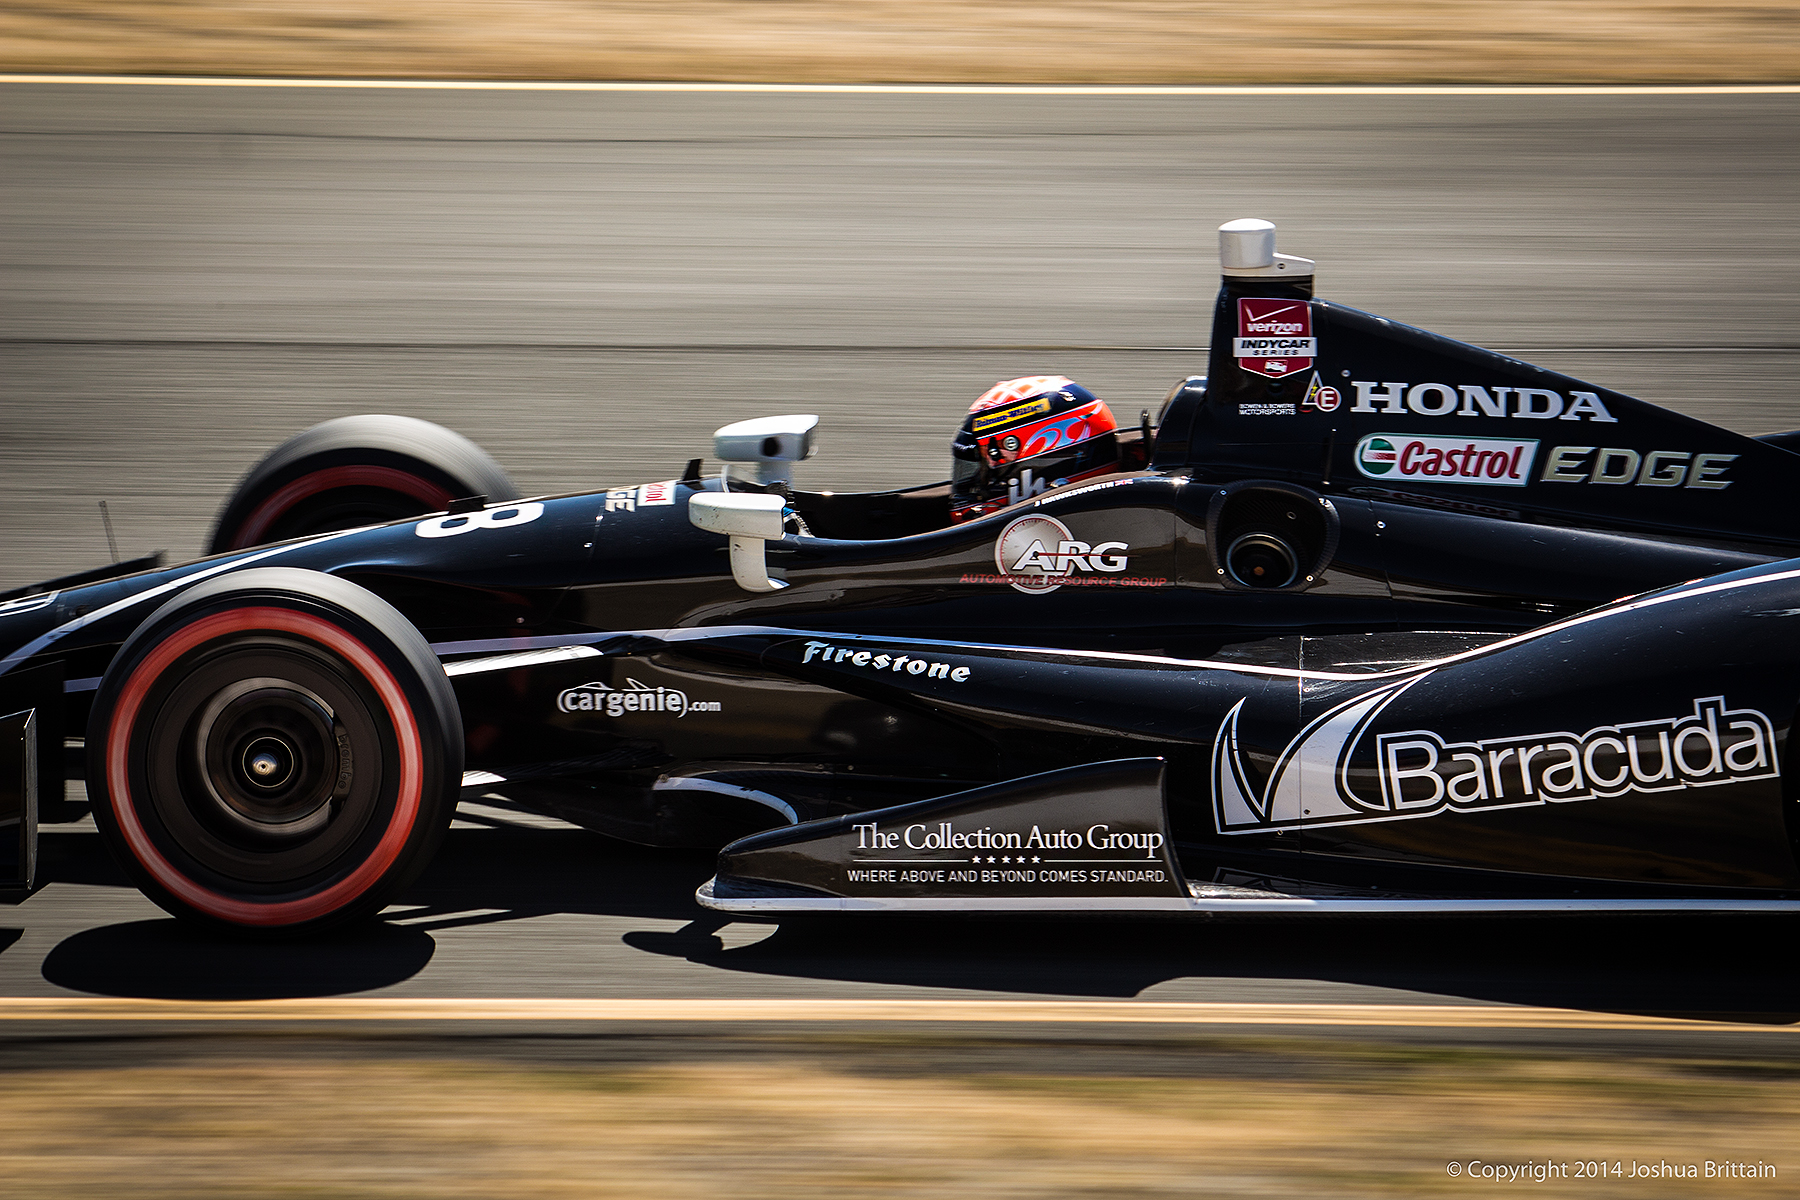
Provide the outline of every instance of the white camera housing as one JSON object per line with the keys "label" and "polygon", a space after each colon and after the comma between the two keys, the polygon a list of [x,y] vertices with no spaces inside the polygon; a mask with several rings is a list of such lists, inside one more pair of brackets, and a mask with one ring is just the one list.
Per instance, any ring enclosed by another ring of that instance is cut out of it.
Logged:
{"label": "white camera housing", "polygon": [[784,415],[748,420],[721,427],[714,433],[714,457],[727,464],[746,464],[751,469],[740,473],[728,468],[728,476],[763,485],[778,482],[791,483],[792,472],[791,464],[811,457],[816,451],[814,435],[819,419],[816,415]]}
{"label": "white camera housing", "polygon": [[1237,277],[1312,277],[1316,267],[1314,260],[1276,253],[1276,227],[1272,222],[1251,218],[1231,221],[1219,226],[1219,249],[1222,274]]}

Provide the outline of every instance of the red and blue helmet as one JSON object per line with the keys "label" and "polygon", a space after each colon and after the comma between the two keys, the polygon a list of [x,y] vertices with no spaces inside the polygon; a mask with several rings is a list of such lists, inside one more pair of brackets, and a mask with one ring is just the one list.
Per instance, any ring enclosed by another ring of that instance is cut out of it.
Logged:
{"label": "red and blue helmet", "polygon": [[950,503],[952,520],[958,522],[985,515],[1057,486],[1117,469],[1116,420],[1107,405],[1086,389],[1063,376],[1033,376],[999,382],[976,400],[953,443],[953,470]]}

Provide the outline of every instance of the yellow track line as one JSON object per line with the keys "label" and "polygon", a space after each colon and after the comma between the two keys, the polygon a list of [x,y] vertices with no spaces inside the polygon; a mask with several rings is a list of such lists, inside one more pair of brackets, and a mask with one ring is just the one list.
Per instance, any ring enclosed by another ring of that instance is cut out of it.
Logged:
{"label": "yellow track line", "polygon": [[1800,94],[1800,83],[1659,85],[1606,84],[1336,85],[1008,85],[924,84],[809,84],[703,82],[352,79],[169,76],[0,74],[0,84],[31,84],[275,88],[357,88],[499,91],[793,93],[902,95],[1099,96],[1517,96],[1742,95]]}
{"label": "yellow track line", "polygon": [[443,1021],[706,1022],[940,1022],[1040,1024],[1159,1024],[1189,1026],[1290,1026],[1619,1031],[1748,1029],[1788,1031],[1797,1028],[1519,1006],[1461,1005],[1192,1003],[1097,1001],[741,999],[481,999],[327,998],[205,1002],[86,997],[0,998],[0,1021],[336,1022],[357,1021],[439,1022]]}

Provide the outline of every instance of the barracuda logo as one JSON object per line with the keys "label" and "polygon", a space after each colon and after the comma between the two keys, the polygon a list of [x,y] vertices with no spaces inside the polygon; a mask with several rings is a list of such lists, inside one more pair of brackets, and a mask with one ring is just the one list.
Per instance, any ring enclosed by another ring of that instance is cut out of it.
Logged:
{"label": "barracuda logo", "polygon": [[682,691],[664,686],[652,687],[628,676],[624,690],[616,690],[604,682],[592,682],[565,690],[558,696],[558,709],[565,713],[588,712],[614,717],[640,713],[670,713],[679,718],[695,712],[717,712],[723,709],[719,701],[693,701]]}
{"label": "barracuda logo", "polygon": [[1212,770],[1216,823],[1220,833],[1235,834],[1298,826],[1349,824],[1584,801],[1633,793],[1651,794],[1777,777],[1773,723],[1761,711],[1729,709],[1723,696],[1696,699],[1691,715],[1596,727],[1583,732],[1558,732],[1461,742],[1448,741],[1435,731],[1418,729],[1375,736],[1373,773],[1363,752],[1368,727],[1395,698],[1426,676],[1421,676],[1339,706],[1310,725],[1284,749],[1263,788],[1252,785],[1238,741],[1239,702],[1222,722],[1214,748]]}

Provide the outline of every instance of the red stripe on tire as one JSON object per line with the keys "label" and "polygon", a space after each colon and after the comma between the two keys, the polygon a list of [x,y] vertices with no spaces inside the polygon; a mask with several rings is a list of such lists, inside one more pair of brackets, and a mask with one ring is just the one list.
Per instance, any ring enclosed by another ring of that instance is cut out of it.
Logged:
{"label": "red stripe on tire", "polygon": [[[377,882],[399,854],[416,824],[421,805],[424,765],[416,716],[392,672],[360,641],[323,618],[285,608],[253,607],[230,610],[194,621],[162,642],[132,671],[121,690],[107,733],[107,778],[112,812],[134,857],[162,887],[189,906],[212,917],[240,925],[273,926],[296,924],[323,917],[353,902]],[[179,656],[213,638],[246,631],[275,631],[304,637],[328,647],[353,665],[378,694],[396,732],[399,749],[399,790],[390,824],[370,856],[347,877],[320,892],[296,899],[263,903],[238,899],[204,888],[178,871],[153,845],[130,802],[129,733],[153,681]]]}
{"label": "red stripe on tire", "polygon": [[347,465],[327,468],[304,475],[284,486],[257,506],[232,537],[233,549],[258,544],[263,534],[292,505],[311,496],[334,489],[352,487],[376,487],[400,493],[427,506],[428,511],[440,510],[457,498],[441,486],[396,468],[366,465]]}

